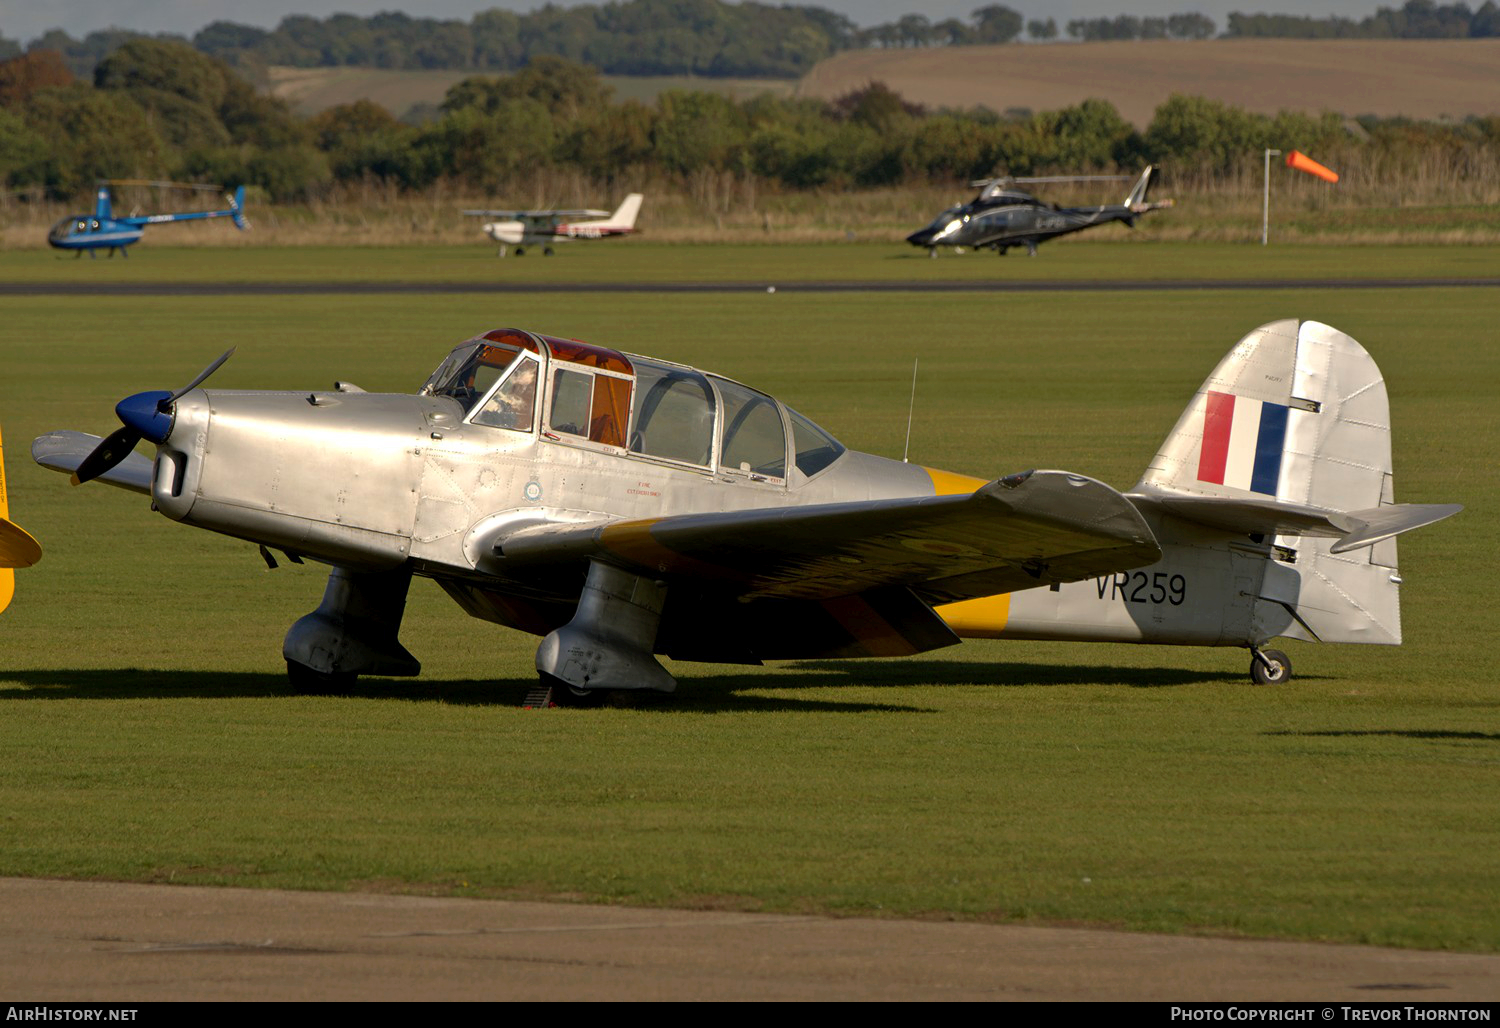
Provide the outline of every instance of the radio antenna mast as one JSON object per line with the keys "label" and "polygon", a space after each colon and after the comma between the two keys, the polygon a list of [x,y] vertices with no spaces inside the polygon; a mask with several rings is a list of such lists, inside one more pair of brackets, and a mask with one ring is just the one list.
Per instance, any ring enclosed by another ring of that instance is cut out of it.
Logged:
{"label": "radio antenna mast", "polygon": [[905,447],[903,454],[903,463],[908,463],[910,438],[913,417],[918,365],[919,358],[914,357],[912,382]]}

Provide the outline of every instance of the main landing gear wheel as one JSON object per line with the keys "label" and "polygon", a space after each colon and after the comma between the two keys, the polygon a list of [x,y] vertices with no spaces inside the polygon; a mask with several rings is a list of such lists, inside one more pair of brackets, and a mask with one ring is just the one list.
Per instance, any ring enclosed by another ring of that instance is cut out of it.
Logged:
{"label": "main landing gear wheel", "polygon": [[554,255],[554,250],[550,247],[545,247],[543,252],[545,256],[549,257]]}
{"label": "main landing gear wheel", "polygon": [[295,661],[286,660],[288,681],[294,692],[306,695],[339,695],[349,693],[358,677],[357,673],[352,672],[332,673],[321,672]]}
{"label": "main landing gear wheel", "polygon": [[1292,666],[1287,654],[1278,650],[1252,650],[1252,659],[1250,667],[1251,680],[1258,685],[1270,685],[1283,684],[1292,678]]}
{"label": "main landing gear wheel", "polygon": [[542,685],[550,689],[553,705],[560,707],[589,708],[602,706],[607,700],[609,694],[608,690],[593,690],[576,687],[562,679],[544,672],[539,672],[539,678]]}
{"label": "main landing gear wheel", "polygon": [[525,255],[525,248],[518,245],[515,249],[515,256],[519,257]]}

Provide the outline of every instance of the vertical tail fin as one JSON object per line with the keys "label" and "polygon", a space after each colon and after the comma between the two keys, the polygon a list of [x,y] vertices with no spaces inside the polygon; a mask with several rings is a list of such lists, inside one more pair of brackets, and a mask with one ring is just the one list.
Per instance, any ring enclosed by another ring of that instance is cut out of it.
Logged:
{"label": "vertical tail fin", "polygon": [[1337,511],[1363,510],[1388,501],[1391,455],[1389,407],[1383,378],[1373,359],[1354,339],[1326,325],[1290,320],[1266,324],[1243,338],[1205,380],[1141,480],[1141,488],[1190,495],[1276,500]]}
{"label": "vertical tail fin", "polygon": [[620,206],[609,219],[610,226],[614,228],[632,229],[635,223],[643,201],[643,194],[637,193],[630,193],[625,199]]}
{"label": "vertical tail fin", "polygon": [[232,196],[227,198],[229,203],[233,222],[238,229],[243,231],[248,228],[248,223],[244,216],[244,205],[245,187],[242,185],[237,188]]}
{"label": "vertical tail fin", "polygon": [[1124,201],[1124,205],[1127,209],[1134,210],[1145,206],[1148,192],[1156,174],[1156,167],[1148,165]]}
{"label": "vertical tail fin", "polygon": [[1322,323],[1287,320],[1264,325],[1242,339],[1206,379],[1141,479],[1136,491],[1161,501],[1185,500],[1178,509],[1187,518],[1225,525],[1225,510],[1249,511],[1230,515],[1280,527],[1270,542],[1275,552],[1260,590],[1260,602],[1293,614],[1295,622],[1275,634],[1326,641],[1399,643],[1401,638],[1395,537],[1371,531],[1372,544],[1340,547],[1337,539],[1291,534],[1295,512],[1329,512],[1334,518],[1353,511],[1359,523],[1411,520],[1410,528],[1436,519],[1401,519],[1398,511],[1378,511],[1394,505],[1389,404],[1383,377],[1370,355],[1351,337]]}

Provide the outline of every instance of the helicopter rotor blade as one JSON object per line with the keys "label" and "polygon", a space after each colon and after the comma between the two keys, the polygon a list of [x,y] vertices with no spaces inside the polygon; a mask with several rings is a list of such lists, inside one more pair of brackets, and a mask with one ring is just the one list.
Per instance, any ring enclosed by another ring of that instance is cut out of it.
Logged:
{"label": "helicopter rotor blade", "polygon": [[127,186],[135,186],[159,188],[171,188],[208,191],[220,191],[223,185],[203,183],[183,183],[159,180],[121,179],[101,179],[100,184]]}
{"label": "helicopter rotor blade", "polygon": [[1014,178],[1012,181],[1024,183],[1043,183],[1113,181],[1131,181],[1137,176],[1125,175],[1080,175],[1078,176],[1061,176],[1027,177]]}
{"label": "helicopter rotor blade", "polygon": [[982,188],[994,185],[1063,183],[1078,182],[1131,181],[1136,176],[1126,175],[1077,175],[1075,176],[1030,176],[1026,177],[1002,176],[986,179],[973,180],[968,184],[973,188]]}

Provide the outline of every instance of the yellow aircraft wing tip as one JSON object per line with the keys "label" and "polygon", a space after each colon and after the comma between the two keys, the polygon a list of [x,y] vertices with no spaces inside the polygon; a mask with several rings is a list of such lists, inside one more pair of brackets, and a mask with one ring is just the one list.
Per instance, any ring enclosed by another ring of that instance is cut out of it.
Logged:
{"label": "yellow aircraft wing tip", "polygon": [[7,568],[28,567],[36,563],[41,557],[42,549],[36,539],[19,526],[5,518],[0,518],[0,567]]}

